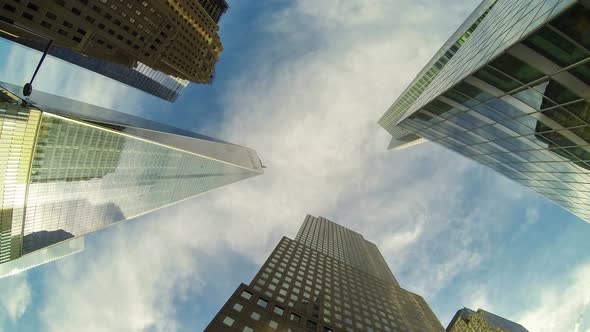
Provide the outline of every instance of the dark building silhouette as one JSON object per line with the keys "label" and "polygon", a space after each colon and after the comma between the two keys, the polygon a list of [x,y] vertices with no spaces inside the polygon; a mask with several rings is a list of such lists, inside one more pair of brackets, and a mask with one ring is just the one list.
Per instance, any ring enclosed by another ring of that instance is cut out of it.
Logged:
{"label": "dark building silhouette", "polygon": [[41,231],[35,232],[28,234],[23,237],[23,243],[29,243],[29,246],[24,245],[25,249],[24,253],[32,252],[49,246],[66,240],[74,237],[74,235],[62,229],[63,230],[49,231]]}

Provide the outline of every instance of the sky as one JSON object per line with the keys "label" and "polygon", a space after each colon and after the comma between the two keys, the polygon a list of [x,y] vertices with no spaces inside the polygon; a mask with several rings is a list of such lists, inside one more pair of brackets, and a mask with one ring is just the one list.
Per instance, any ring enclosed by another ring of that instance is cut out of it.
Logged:
{"label": "sky", "polygon": [[[256,149],[267,168],[263,174],[88,236],[84,252],[0,281],[0,331],[127,331],[202,331],[240,283],[248,283],[282,236],[294,238],[306,214],[322,216],[356,231],[378,245],[401,286],[424,297],[444,326],[461,307],[482,308],[520,323],[531,331],[590,332],[590,225],[537,194],[480,165],[432,143],[397,151],[385,150],[390,137],[376,122],[450,35],[478,4],[477,0],[246,0],[229,2],[231,8],[222,19],[220,32],[224,48],[213,85],[190,85],[173,105],[95,74],[48,57],[37,78],[33,88],[160,121]],[[41,54],[0,40],[0,80],[18,84],[28,81]]]}

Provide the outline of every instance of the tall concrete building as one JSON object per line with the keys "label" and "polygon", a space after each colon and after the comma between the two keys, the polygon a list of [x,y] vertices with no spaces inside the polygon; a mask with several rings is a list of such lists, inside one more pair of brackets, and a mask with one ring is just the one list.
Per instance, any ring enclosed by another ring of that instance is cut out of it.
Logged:
{"label": "tall concrete building", "polygon": [[447,328],[447,332],[530,332],[521,325],[496,315],[481,309],[474,311],[467,308],[463,308],[456,313]]}
{"label": "tall concrete building", "polygon": [[294,241],[284,236],[249,285],[241,284],[205,330],[209,332],[226,331],[250,332],[255,331],[312,331],[316,332],[345,331],[389,332],[416,331],[444,331],[443,327],[422,297],[401,288],[375,244],[364,239],[362,235],[321,217],[317,218],[308,214]]}
{"label": "tall concrete building", "polygon": [[208,83],[213,79],[214,67],[222,50],[222,46],[218,33],[217,21],[227,7],[224,1],[204,0],[197,1],[193,0],[143,1],[123,0],[69,1],[61,0],[0,0],[0,29],[20,38],[47,41],[39,35],[53,39],[55,45],[71,49],[85,55],[130,67],[136,67],[139,62],[170,76],[199,83]]}
{"label": "tall concrete building", "polygon": [[398,149],[422,141],[432,141],[493,169],[550,199],[590,223],[590,63],[590,5],[589,1],[561,0],[489,0],[483,2],[426,66],[378,122],[393,136],[390,148]]}
{"label": "tall concrete building", "polygon": [[[174,102],[179,97],[183,90],[189,83],[189,81],[170,76],[155,70],[139,62],[133,68],[92,57],[86,56],[71,49],[57,46],[51,46],[48,51],[48,55],[102,75],[170,102]],[[46,43],[36,40],[26,39],[0,31],[0,36],[6,39],[32,49],[43,52],[46,47]]]}
{"label": "tall concrete building", "polygon": [[21,88],[1,83],[8,88],[0,90],[0,202],[0,277],[82,250],[84,235],[120,222],[132,219],[190,198],[207,191],[263,173],[261,164],[254,150],[192,133],[184,135],[185,131],[128,115],[67,99],[35,92],[32,97],[41,107],[24,104],[13,92]]}

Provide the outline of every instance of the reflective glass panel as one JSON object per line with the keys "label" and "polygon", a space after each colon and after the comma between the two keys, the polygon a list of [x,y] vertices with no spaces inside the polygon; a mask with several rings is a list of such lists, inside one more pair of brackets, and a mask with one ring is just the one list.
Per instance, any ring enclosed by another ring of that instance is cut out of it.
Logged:
{"label": "reflective glass panel", "polygon": [[503,54],[495,60],[491,62],[491,66],[513,77],[526,84],[541,78],[545,76],[543,73],[524,62],[510,55],[505,53]]}
{"label": "reflective glass panel", "polygon": [[574,6],[564,14],[552,21],[551,24],[569,37],[589,50],[590,50],[590,9],[580,4],[574,5]]}
{"label": "reflective glass panel", "polygon": [[587,55],[584,51],[576,46],[575,45],[547,27],[543,27],[539,31],[532,35],[523,42],[526,45],[559,65],[565,67],[584,59]]}
{"label": "reflective glass panel", "polygon": [[590,85],[590,62],[577,66],[570,70],[571,73],[584,82],[588,85]]}
{"label": "reflective glass panel", "polygon": [[512,91],[522,85],[517,82],[506,75],[498,71],[491,67],[487,66],[482,69],[474,74],[474,76],[491,85],[505,92]]}

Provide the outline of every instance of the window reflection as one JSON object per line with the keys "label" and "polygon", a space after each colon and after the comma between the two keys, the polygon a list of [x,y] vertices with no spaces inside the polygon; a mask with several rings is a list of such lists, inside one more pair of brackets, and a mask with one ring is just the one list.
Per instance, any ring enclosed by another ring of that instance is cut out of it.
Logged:
{"label": "window reflection", "polygon": [[570,41],[564,38],[554,31],[547,27],[543,27],[537,32],[532,35],[523,42],[527,46],[536,51],[557,64],[563,67],[566,67],[584,59],[587,55],[583,50],[576,46]]}

